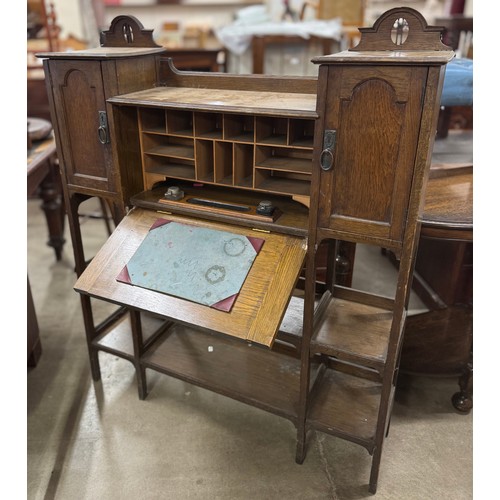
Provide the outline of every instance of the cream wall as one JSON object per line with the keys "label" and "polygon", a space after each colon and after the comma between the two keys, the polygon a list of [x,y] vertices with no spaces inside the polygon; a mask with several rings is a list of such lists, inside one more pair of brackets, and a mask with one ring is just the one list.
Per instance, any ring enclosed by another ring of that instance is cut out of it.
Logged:
{"label": "cream wall", "polygon": [[[191,23],[206,23],[216,27],[230,24],[234,17],[235,12],[249,4],[240,4],[233,0],[184,0],[182,5],[141,5],[146,0],[129,0],[132,5],[127,6],[105,7],[105,25],[100,28],[107,28],[112,19],[118,15],[125,14],[136,16],[146,28],[153,29],[158,32],[163,23],[169,21],[174,21],[182,24],[187,21]],[[82,12],[91,10],[84,7],[90,0],[51,0],[54,4],[58,21],[62,29],[62,37],[66,38],[69,34],[86,41],[95,36],[85,25],[84,18]],[[266,4],[270,12],[276,13],[280,10],[281,0],[267,0]],[[98,38],[94,41],[98,44]]]}
{"label": "cream wall", "polygon": [[79,39],[86,39],[83,27],[80,4],[80,0],[51,0],[54,6],[58,22],[62,29],[61,37],[66,38],[70,35],[72,35]]}
{"label": "cream wall", "polygon": [[[265,4],[272,20],[279,20],[282,12],[282,0],[269,0],[257,1],[253,4],[249,1],[239,2],[235,0],[182,0],[182,4],[144,5],[152,0],[126,0],[131,5],[111,6],[105,8],[104,23],[100,28],[107,28],[114,17],[124,14],[136,16],[146,28],[151,29],[157,34],[164,22],[170,21],[177,22],[182,26],[185,22],[207,24],[217,28],[231,23],[237,11],[248,6],[257,4]],[[90,0],[51,0],[54,4],[58,21],[62,29],[62,39],[71,35],[81,40],[87,41],[92,45],[99,44],[97,30],[93,30],[90,24]],[[291,0],[290,5],[299,12],[303,0]]]}
{"label": "cream wall", "polygon": [[[234,0],[184,0],[182,5],[139,5],[150,0],[126,0],[135,5],[115,7],[107,7],[105,11],[105,25],[100,28],[107,28],[114,17],[121,14],[135,15],[147,29],[154,29],[156,34],[165,21],[176,21],[182,24],[186,22],[193,23],[206,23],[216,27],[226,25],[232,22],[235,12],[249,4],[239,4]],[[62,34],[63,38],[72,35],[80,39],[88,41],[93,45],[98,45],[98,27],[92,29],[88,6],[92,0],[51,0],[55,6],[59,22],[63,30]],[[409,0],[405,1],[377,0],[367,0],[366,19],[366,25],[371,25],[376,18],[385,11],[391,8],[406,5],[421,11],[431,24],[433,15],[441,15],[447,0]],[[282,0],[265,0],[261,3],[266,5],[272,20],[278,20],[282,12]],[[466,0],[465,14],[472,15],[473,5],[473,0]],[[295,10],[300,10],[303,0],[291,0],[290,4]],[[86,16],[81,12],[87,12]]]}

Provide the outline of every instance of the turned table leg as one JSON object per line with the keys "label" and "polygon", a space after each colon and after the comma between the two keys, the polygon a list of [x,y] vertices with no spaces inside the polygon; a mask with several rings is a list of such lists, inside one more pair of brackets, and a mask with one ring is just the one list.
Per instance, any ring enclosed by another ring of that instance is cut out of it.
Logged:
{"label": "turned table leg", "polygon": [[65,242],[64,233],[65,211],[61,193],[61,182],[57,166],[51,158],[49,173],[42,182],[40,186],[40,197],[42,201],[41,207],[45,213],[49,234],[49,240],[47,244],[54,249],[57,261],[61,261],[63,248]]}
{"label": "turned table leg", "polygon": [[472,408],[473,404],[473,400],[472,396],[473,392],[473,370],[472,359],[471,359],[459,380],[460,391],[454,394],[451,399],[454,407],[459,411],[463,413],[468,413]]}

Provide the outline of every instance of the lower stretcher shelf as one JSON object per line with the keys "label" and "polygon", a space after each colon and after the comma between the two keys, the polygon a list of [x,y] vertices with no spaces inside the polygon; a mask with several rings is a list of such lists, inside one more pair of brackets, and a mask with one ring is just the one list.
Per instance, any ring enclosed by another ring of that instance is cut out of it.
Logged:
{"label": "lower stretcher shelf", "polygon": [[[143,367],[163,373],[286,418],[296,423],[298,414],[300,379],[300,359],[253,343],[172,323],[144,313],[141,315],[145,343],[147,348],[140,361]],[[315,386],[307,419],[309,427],[362,445],[372,452],[381,395],[381,383],[329,369],[319,376]],[[94,341],[95,348],[134,361],[133,345],[129,314]],[[312,371],[317,371],[320,364],[313,360]],[[300,304],[300,299],[293,299],[293,305]]]}
{"label": "lower stretcher shelf", "polygon": [[371,452],[373,448],[377,423],[378,414],[381,398],[381,383],[340,372],[328,369],[318,384],[317,390],[312,398],[307,420],[310,427],[346,439],[364,446]]}
{"label": "lower stretcher shelf", "polygon": [[[130,314],[126,313],[102,332],[93,342],[94,347],[98,349],[121,357],[133,362],[134,358],[134,352],[131,328]],[[144,313],[141,318],[143,337],[143,341],[146,347],[171,323],[163,318],[159,318],[150,314]]]}
{"label": "lower stretcher shelf", "polygon": [[176,323],[152,345],[141,361],[144,366],[191,383],[295,421],[297,416],[299,396],[300,360],[248,342],[235,340],[222,335],[195,330]]}

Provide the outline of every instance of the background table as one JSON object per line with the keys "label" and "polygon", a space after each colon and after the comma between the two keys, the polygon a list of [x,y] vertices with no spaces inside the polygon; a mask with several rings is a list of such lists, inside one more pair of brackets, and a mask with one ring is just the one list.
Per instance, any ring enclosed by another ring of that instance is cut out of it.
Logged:
{"label": "background table", "polygon": [[473,178],[472,165],[462,164],[434,164],[431,170],[422,220],[422,227],[415,269],[413,288],[428,308],[428,312],[412,315],[407,319],[400,367],[402,371],[432,375],[459,375],[460,391],[452,396],[453,407],[462,412],[468,412],[472,407],[472,346],[473,310],[472,306],[473,284]]}
{"label": "background table", "polygon": [[[42,209],[44,210],[47,222],[49,236],[48,245],[54,248],[57,261],[61,260],[64,241],[64,205],[61,193],[61,184],[57,162],[55,140],[51,134],[48,138],[29,144],[27,152],[27,198],[32,197],[38,194],[42,200]],[[42,350],[39,334],[39,329],[28,276],[27,293],[27,348],[28,366],[35,366],[40,358]]]}

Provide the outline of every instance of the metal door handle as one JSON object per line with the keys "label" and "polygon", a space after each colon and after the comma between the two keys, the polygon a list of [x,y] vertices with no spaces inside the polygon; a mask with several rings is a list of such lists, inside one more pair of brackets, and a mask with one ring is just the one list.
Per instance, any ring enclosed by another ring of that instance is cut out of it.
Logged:
{"label": "metal door handle", "polygon": [[107,120],[107,116],[105,111],[98,111],[99,121],[99,126],[97,130],[98,136],[98,138],[101,144],[105,144],[109,143],[108,125]]}
{"label": "metal door handle", "polygon": [[320,156],[320,166],[322,170],[327,171],[331,169],[333,165],[334,158],[333,153],[335,147],[336,139],[336,130],[325,130],[324,133],[323,150]]}

